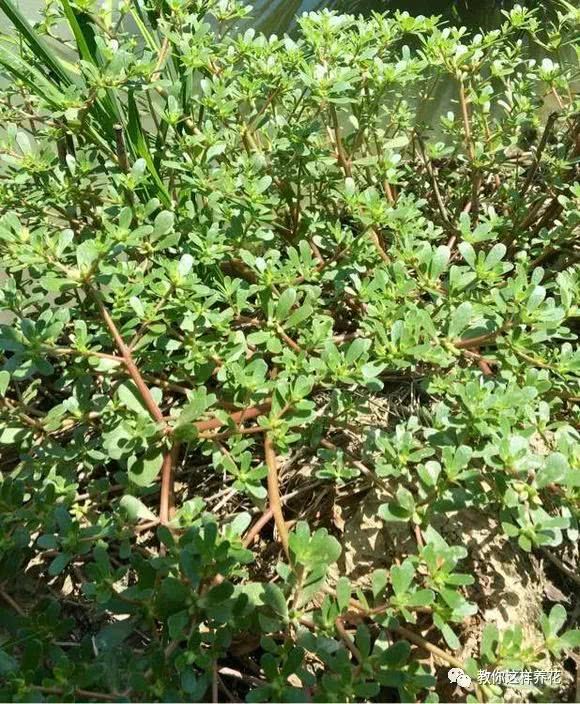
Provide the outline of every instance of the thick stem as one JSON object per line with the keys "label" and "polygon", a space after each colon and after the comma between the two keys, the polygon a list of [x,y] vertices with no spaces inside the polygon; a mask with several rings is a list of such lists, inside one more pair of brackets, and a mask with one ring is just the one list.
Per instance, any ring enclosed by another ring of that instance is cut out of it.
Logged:
{"label": "thick stem", "polygon": [[55,348],[44,346],[43,350],[47,355],[59,357],[60,356],[67,356],[94,357],[122,364],[124,363],[124,359],[118,356],[90,350],[79,350],[72,348],[59,347]]}
{"label": "thick stem", "polygon": [[277,460],[270,433],[267,433],[264,440],[264,448],[266,464],[268,469],[267,479],[269,503],[286,557],[289,558],[289,542],[288,533],[283,515],[280,497],[279,488],[278,467]]}
{"label": "thick stem", "polygon": [[216,704],[219,702],[218,691],[218,673],[217,662],[215,659],[212,664],[212,704]]}
{"label": "thick stem", "polygon": [[243,540],[243,544],[246,548],[250,547],[261,531],[270,521],[273,517],[273,512],[271,508],[268,508],[262,515],[251,528],[246,535]]}
{"label": "thick stem", "polygon": [[490,361],[486,359],[479,353],[478,348],[474,348],[473,350],[467,349],[463,349],[463,355],[476,361],[480,369],[485,376],[493,376],[493,372],[490,365]]}
{"label": "thick stem", "polygon": [[476,218],[479,208],[479,190],[481,183],[481,178],[478,170],[475,165],[476,157],[476,152],[472,134],[470,117],[464,83],[460,78],[460,83],[459,96],[463,122],[466,147],[471,164],[472,174],[471,178],[472,182],[471,211]]}
{"label": "thick stem", "polygon": [[[271,406],[271,401],[269,400],[257,405],[232,413],[229,417],[234,423],[239,424],[252,419],[268,411]],[[226,425],[227,421],[216,418],[203,421],[199,421],[195,423],[196,427],[199,432],[207,431],[219,428]]]}
{"label": "thick stem", "polygon": [[170,41],[168,36],[165,36],[161,47],[159,53],[158,60],[155,67],[154,71],[151,77],[151,81],[154,82],[158,80],[160,76],[162,68],[165,63],[169,51],[170,45]]}
{"label": "thick stem", "polygon": [[426,153],[423,143],[419,135],[416,135],[416,139],[422,159],[432,184],[434,197],[441,216],[444,222],[449,225],[450,223],[450,219],[441,194],[436,176],[431,161]]}
{"label": "thick stem", "polygon": [[176,442],[171,448],[167,450],[164,456],[161,472],[161,486],[160,497],[159,520],[162,525],[166,525],[171,518],[171,511],[173,504],[173,470],[178,458],[180,445]]}
{"label": "thick stem", "polygon": [[25,612],[15,600],[0,587],[0,597],[7,603],[21,616],[26,616]]}
{"label": "thick stem", "polygon": [[[118,702],[120,695],[108,695],[104,693],[97,692],[81,689],[75,689],[72,694],[85,699],[97,701],[114,702]],[[62,688],[37,685],[30,685],[31,688],[39,692],[46,694],[60,696],[66,694],[70,696],[71,693]]]}
{"label": "thick stem", "polygon": [[153,398],[151,393],[137,367],[133,359],[131,351],[124,341],[109,313],[104,305],[100,295],[96,290],[91,288],[90,290],[97,304],[101,315],[111,334],[120,352],[128,372],[136,386],[143,401],[154,420],[162,425],[167,426],[161,410]]}
{"label": "thick stem", "polygon": [[[431,643],[421,636],[403,626],[397,626],[394,630],[405,639],[426,650],[442,661],[450,665],[463,669],[465,665],[461,661]],[[475,683],[476,696],[479,702],[485,701],[480,687]]]}
{"label": "thick stem", "polygon": [[298,353],[301,353],[302,351],[301,347],[286,333],[280,325],[277,326],[277,331],[282,340],[293,350]]}
{"label": "thick stem", "polygon": [[385,263],[390,263],[390,259],[383,247],[381,242],[379,233],[377,229],[373,227],[370,232],[372,241],[380,257]]}
{"label": "thick stem", "polygon": [[5,408],[11,413],[18,417],[21,421],[30,427],[42,433],[46,431],[41,421],[37,420],[26,413],[19,411],[16,403],[12,402],[8,399],[0,399],[0,409]]}
{"label": "thick stem", "polygon": [[472,348],[476,348],[480,346],[493,340],[500,334],[501,330],[499,330],[494,332],[467,339],[461,339],[453,341],[453,346],[459,349]]}
{"label": "thick stem", "polygon": [[573,570],[566,566],[560,559],[547,549],[542,547],[540,549],[544,556],[546,557],[563,572],[565,576],[569,578],[572,581],[578,586],[580,586],[580,576],[576,574]]}
{"label": "thick stem", "polygon": [[355,644],[353,640],[346,630],[342,621],[339,616],[335,621],[335,626],[337,631],[345,645],[352,654],[356,660],[359,665],[363,662],[363,658],[359,650]]}
{"label": "thick stem", "polygon": [[530,169],[520,195],[522,197],[525,195],[531,185],[540,163],[541,157],[546,146],[550,135],[556,121],[559,116],[559,112],[556,111],[551,113],[546,122],[542,137],[536,151],[534,162],[533,166]]}
{"label": "thick stem", "polygon": [[343,146],[337,112],[334,105],[330,103],[330,113],[333,126],[334,138],[338,162],[347,177],[352,177],[352,172],[351,165],[349,160],[347,157]]}
{"label": "thick stem", "polygon": [[[388,486],[370,469],[359,460],[356,456],[345,450],[343,450],[344,455],[349,458],[354,466],[370,479],[370,481],[378,486],[390,496],[392,493]],[[337,451],[338,449],[336,445],[327,439],[321,439],[320,444],[324,447],[333,451]]]}
{"label": "thick stem", "polygon": [[123,173],[128,173],[129,169],[129,165],[125,143],[122,125],[115,125],[114,128],[115,134],[116,148],[117,160],[120,168]]}
{"label": "thick stem", "polygon": [[[118,329],[105,306],[98,291],[90,288],[101,315],[111,334],[122,356],[126,368],[131,378],[135,384],[142,399],[153,419],[164,427],[165,432],[170,430],[161,410],[154,399],[135,363],[130,349],[125,343]],[[159,517],[162,524],[166,524],[169,520],[170,506],[173,484],[173,466],[179,450],[179,445],[175,442],[172,447],[166,451],[162,466]]]}
{"label": "thick stem", "polygon": [[206,440],[219,441],[237,435],[251,435],[266,432],[266,428],[255,425],[247,428],[242,428],[238,427],[230,431],[229,430],[214,434],[210,432],[198,434],[198,438]]}
{"label": "thick stem", "polygon": [[472,138],[470,118],[467,104],[467,100],[463,80],[460,80],[460,85],[459,94],[464,130],[465,141],[469,159],[473,162],[475,159],[475,150]]}
{"label": "thick stem", "polygon": [[[265,511],[249,530],[244,537],[243,544],[246,548],[250,547],[255,540],[259,535],[261,531],[273,518],[273,513],[270,508]],[[284,504],[294,497],[312,489],[319,482],[316,482],[312,485],[304,486],[281,497],[281,504]]]}

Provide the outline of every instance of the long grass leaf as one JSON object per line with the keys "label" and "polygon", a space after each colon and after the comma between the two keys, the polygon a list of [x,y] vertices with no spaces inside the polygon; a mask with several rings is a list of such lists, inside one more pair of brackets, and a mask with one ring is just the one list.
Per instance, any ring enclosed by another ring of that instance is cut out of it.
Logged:
{"label": "long grass leaf", "polygon": [[[61,4],[68,23],[75,38],[78,53],[81,59],[99,68],[100,64],[98,59],[95,32],[83,13],[75,11],[68,0],[61,0]],[[107,90],[107,94],[97,101],[98,105],[102,110],[97,109],[101,122],[105,122],[104,126],[108,135],[112,137],[114,124],[121,121],[121,112],[113,92]]]}
{"label": "long grass leaf", "polygon": [[40,97],[48,104],[53,107],[59,108],[64,99],[64,94],[55,83],[48,79],[32,65],[21,57],[0,45],[0,65],[4,67],[6,74],[22,82],[29,87],[30,90]]}
{"label": "long grass leaf", "polygon": [[51,50],[29,23],[21,12],[11,0],[0,0],[0,8],[12,23],[18,33],[28,45],[31,51],[48,70],[51,74],[53,79],[60,84],[69,85],[74,83],[74,79],[65,69],[54,51]]}
{"label": "long grass leaf", "polygon": [[131,15],[135,23],[147,45],[155,54],[160,50],[160,44],[155,39],[154,35],[147,27],[143,19],[139,7],[135,8],[131,8]]}
{"label": "long grass leaf", "polygon": [[157,187],[158,195],[160,199],[168,207],[171,203],[171,198],[158,172],[154,162],[145,136],[141,126],[138,109],[132,91],[128,95],[128,119],[127,130],[129,139],[133,149],[139,156],[145,160],[148,169]]}
{"label": "long grass leaf", "polygon": [[75,38],[79,55],[84,60],[97,66],[96,53],[96,44],[93,30],[88,23],[84,22],[81,27],[81,17],[75,13],[68,0],[61,0],[61,4],[66,18]]}
{"label": "long grass leaf", "polygon": [[[50,106],[58,110],[61,108],[66,99],[65,95],[60,87],[40,72],[37,68],[21,57],[0,45],[0,64],[5,70],[6,74],[24,83],[32,92],[40,97]],[[115,155],[109,143],[95,126],[87,121],[83,129],[87,137],[99,148],[110,155]]]}

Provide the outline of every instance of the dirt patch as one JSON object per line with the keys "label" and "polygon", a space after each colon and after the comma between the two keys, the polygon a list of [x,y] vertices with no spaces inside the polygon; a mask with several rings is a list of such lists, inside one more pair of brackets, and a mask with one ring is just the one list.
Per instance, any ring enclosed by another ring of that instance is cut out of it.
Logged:
{"label": "dirt patch", "polygon": [[[475,584],[467,589],[466,596],[478,605],[479,610],[476,618],[469,620],[469,629],[463,638],[464,646],[458,657],[462,659],[478,655],[481,632],[486,623],[494,623],[501,632],[518,625],[522,627],[526,642],[531,646],[539,645],[542,641],[539,625],[546,578],[539,563],[516,549],[502,533],[496,521],[471,508],[435,518],[433,525],[450,545],[464,545],[469,553],[460,564],[460,570],[475,575]],[[378,507],[388,499],[380,490],[371,489],[345,522],[343,540],[344,549],[341,567],[345,574],[360,586],[366,586],[371,572],[378,568],[387,568],[401,561],[408,555],[417,553],[417,545],[412,526],[405,523],[386,523],[378,517]]]}

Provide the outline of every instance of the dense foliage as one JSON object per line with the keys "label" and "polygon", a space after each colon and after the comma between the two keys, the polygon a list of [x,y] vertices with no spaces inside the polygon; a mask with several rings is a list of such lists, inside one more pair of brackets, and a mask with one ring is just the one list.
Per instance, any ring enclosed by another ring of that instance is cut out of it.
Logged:
{"label": "dense foliage", "polygon": [[[559,603],[541,619],[542,643],[529,645],[519,623],[504,631],[478,617],[481,594],[462,545],[448,544],[435,519],[464,509],[488,517],[518,553],[545,555],[563,567],[562,588],[578,587],[560,552],[577,541],[580,508],[578,266],[580,119],[575,91],[580,11],[564,2],[551,23],[540,23],[534,12],[516,6],[497,30],[475,36],[427,18],[402,14],[365,19],[324,13],[303,15],[296,41],[234,29],[249,10],[233,0],[177,0],[122,3],[118,14],[91,0],[48,2],[42,20],[32,29],[10,0],[0,0],[12,28],[0,43],[2,134],[0,176],[0,249],[4,274],[0,288],[0,697],[7,700],[198,701],[435,701],[452,695],[446,669],[463,666],[475,680],[469,700],[501,699],[501,687],[477,683],[478,669],[571,667],[567,655],[580,644],[580,632]],[[369,491],[381,491],[384,526],[407,524],[413,547],[394,562],[377,553],[375,570],[355,581],[341,575],[340,507]],[[404,389],[418,396],[395,420],[372,410]],[[430,96],[442,80],[453,88],[447,114],[430,116]],[[473,627],[484,630],[474,657],[464,660],[460,648]],[[530,60],[535,45],[547,58]]]}

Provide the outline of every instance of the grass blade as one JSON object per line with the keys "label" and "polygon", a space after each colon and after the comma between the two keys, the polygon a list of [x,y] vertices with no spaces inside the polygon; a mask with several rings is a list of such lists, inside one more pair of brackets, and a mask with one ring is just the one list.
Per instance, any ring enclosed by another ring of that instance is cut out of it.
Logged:
{"label": "grass blade", "polygon": [[145,160],[149,171],[157,187],[158,195],[165,206],[171,206],[171,198],[156,168],[144,133],[141,126],[138,109],[132,91],[128,96],[128,121],[127,130],[130,143],[134,152],[139,156]]}
{"label": "grass blade", "polygon": [[17,32],[26,42],[33,53],[39,60],[50,72],[54,80],[59,84],[70,85],[75,82],[73,78],[66,70],[54,52],[49,48],[20,11],[10,0],[0,0],[0,8],[6,15],[14,26]]}
{"label": "grass blade", "polygon": [[79,55],[85,61],[98,65],[96,57],[96,45],[94,33],[91,27],[87,22],[82,20],[80,15],[75,13],[68,0],[61,0],[61,4],[66,18],[74,35]]}
{"label": "grass blade", "polygon": [[54,82],[48,79],[36,68],[21,57],[9,50],[5,47],[0,45],[0,65],[3,66],[7,74],[27,85],[31,91],[42,98],[45,102],[53,107],[58,108],[64,99],[63,93]]}

